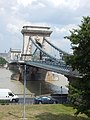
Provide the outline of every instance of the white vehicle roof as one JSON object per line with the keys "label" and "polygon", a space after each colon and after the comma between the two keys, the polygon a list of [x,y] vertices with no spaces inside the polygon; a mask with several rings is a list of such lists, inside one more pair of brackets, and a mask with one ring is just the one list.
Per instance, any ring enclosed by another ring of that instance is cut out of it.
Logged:
{"label": "white vehicle roof", "polygon": [[0,89],[0,92],[4,92],[8,91],[9,92],[13,92],[9,89]]}

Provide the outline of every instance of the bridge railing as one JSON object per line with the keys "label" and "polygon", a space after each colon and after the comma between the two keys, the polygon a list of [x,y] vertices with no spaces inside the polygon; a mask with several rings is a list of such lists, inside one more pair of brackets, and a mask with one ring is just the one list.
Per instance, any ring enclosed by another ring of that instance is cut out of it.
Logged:
{"label": "bridge railing", "polygon": [[59,61],[58,63],[53,61],[49,61],[39,60],[35,61],[37,60],[33,60],[32,62],[39,63],[52,66],[57,67],[62,69],[71,70],[72,69],[71,66],[66,65],[63,61]]}

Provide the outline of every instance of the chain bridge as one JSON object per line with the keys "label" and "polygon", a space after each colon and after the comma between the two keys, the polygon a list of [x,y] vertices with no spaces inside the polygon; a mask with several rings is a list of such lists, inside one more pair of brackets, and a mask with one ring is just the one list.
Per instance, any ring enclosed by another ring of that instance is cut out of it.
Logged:
{"label": "chain bridge", "polygon": [[[23,28],[21,32],[23,35],[23,47],[21,55],[21,59],[20,60],[12,61],[13,64],[14,62],[18,64],[25,64],[29,67],[29,66],[33,68],[31,69],[29,68],[30,74],[36,75],[37,74],[43,75],[42,74],[42,72],[41,73],[37,71],[42,71],[44,70],[47,71],[51,71],[57,73],[62,74],[66,76],[75,77],[80,77],[77,71],[72,71],[72,70],[71,66],[66,65],[65,60],[65,56],[69,56],[70,54],[60,49],[53,44],[49,38],[52,32],[50,29],[50,27],[31,26],[23,26]],[[36,69],[36,70],[34,69],[35,67]],[[41,70],[38,70],[39,69]]]}

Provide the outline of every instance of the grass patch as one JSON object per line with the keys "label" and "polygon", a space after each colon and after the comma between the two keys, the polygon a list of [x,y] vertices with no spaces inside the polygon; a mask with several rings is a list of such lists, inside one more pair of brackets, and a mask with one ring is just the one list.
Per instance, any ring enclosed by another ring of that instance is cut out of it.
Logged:
{"label": "grass patch", "polygon": [[4,105],[7,104],[5,105],[9,104],[9,101],[8,100],[0,100],[0,104],[3,105]]}
{"label": "grass patch", "polygon": [[[44,105],[40,104],[42,105],[26,105],[26,116],[27,120],[90,120],[88,117],[83,114],[80,114],[78,117],[74,116],[75,111],[72,107],[59,104],[53,104],[47,105],[49,104],[42,104]],[[0,105],[0,120],[20,120],[22,118],[23,114],[23,105]]]}

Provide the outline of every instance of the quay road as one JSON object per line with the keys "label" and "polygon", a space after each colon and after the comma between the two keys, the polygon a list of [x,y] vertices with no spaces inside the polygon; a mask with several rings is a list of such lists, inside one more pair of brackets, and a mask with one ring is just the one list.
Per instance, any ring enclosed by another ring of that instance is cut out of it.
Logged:
{"label": "quay road", "polygon": [[[25,98],[25,104],[34,104],[34,98]],[[11,103],[14,104],[24,104],[24,98],[19,98],[19,99],[18,103]]]}

